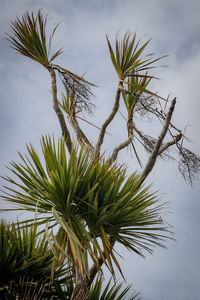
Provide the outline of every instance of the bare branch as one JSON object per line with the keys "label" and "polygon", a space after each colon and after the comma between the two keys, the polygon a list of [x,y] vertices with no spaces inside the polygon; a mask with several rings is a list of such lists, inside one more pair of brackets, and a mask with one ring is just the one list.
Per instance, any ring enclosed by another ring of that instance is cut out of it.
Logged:
{"label": "bare branch", "polygon": [[63,114],[59,106],[59,103],[57,97],[57,90],[56,75],[54,70],[50,67],[48,69],[49,73],[50,71],[51,79],[51,87],[52,95],[53,107],[55,112],[57,116],[61,127],[62,133],[62,134],[64,137],[69,153],[71,152],[72,143],[71,140],[70,134],[67,127]]}
{"label": "bare branch", "polygon": [[127,147],[132,141],[132,137],[130,136],[129,135],[128,139],[120,144],[115,148],[114,148],[111,158],[109,160],[110,163],[112,164],[117,158],[119,151]]}
{"label": "bare branch", "polygon": [[101,128],[101,129],[96,146],[95,151],[96,155],[99,155],[101,146],[103,142],[106,130],[109,124],[111,123],[115,116],[117,112],[119,107],[119,103],[121,91],[121,88],[123,88],[123,85],[121,81],[120,80],[117,90],[114,105],[112,110],[110,114],[106,120],[103,124]]}
{"label": "bare branch", "polygon": [[89,141],[86,136],[80,128],[75,116],[71,115],[68,119],[70,124],[72,127],[77,137],[77,140],[82,143],[84,142],[87,145],[92,149],[93,149],[93,147]]}
{"label": "bare branch", "polygon": [[175,97],[172,101],[172,102],[166,117],[165,122],[162,129],[160,134],[155,145],[151,154],[147,162],[146,166],[141,175],[142,181],[144,181],[153,168],[155,164],[161,146],[164,138],[167,132],[171,119],[175,106],[176,102],[176,98]]}
{"label": "bare branch", "polygon": [[158,155],[160,155],[166,150],[173,145],[178,143],[182,137],[182,133],[181,133],[177,135],[173,140],[168,142],[160,148],[160,149],[158,153]]}
{"label": "bare branch", "polygon": [[[156,138],[155,140],[154,138],[150,136],[145,134],[136,127],[134,123],[133,122],[133,127],[135,131],[139,136],[143,142],[142,141],[142,146],[144,147],[147,152],[151,152],[156,142]],[[140,139],[139,142],[141,143]]]}

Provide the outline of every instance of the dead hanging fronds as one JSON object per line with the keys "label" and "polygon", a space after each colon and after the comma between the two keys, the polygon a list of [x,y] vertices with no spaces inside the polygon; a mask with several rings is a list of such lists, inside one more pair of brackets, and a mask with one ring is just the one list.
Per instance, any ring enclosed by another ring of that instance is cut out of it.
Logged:
{"label": "dead hanging fronds", "polygon": [[151,152],[156,142],[156,139],[146,134],[142,133],[139,135],[142,140],[144,146],[146,151],[149,152]]}
{"label": "dead hanging fronds", "polygon": [[73,98],[74,106],[76,113],[82,112],[93,113],[95,106],[91,101],[91,97],[94,96],[91,91],[90,85],[95,86],[89,82],[88,82],[81,77],[77,76],[77,75],[55,66],[52,68],[57,71],[58,71],[60,77],[65,88],[66,92],[67,95],[71,98]]}
{"label": "dead hanging fronds", "polygon": [[148,153],[151,152],[156,142],[156,141],[157,140],[152,137],[148,135],[147,135],[137,128],[133,122],[133,128],[136,133],[137,133],[138,137],[137,139],[143,147]]}
{"label": "dead hanging fronds", "polygon": [[178,146],[180,158],[178,166],[178,168],[185,181],[193,185],[194,180],[199,179],[200,167],[200,157],[198,156],[190,150],[186,148],[182,147],[182,145],[178,144]]}
{"label": "dead hanging fronds", "polygon": [[4,289],[2,294],[1,294],[5,300],[10,299],[27,299],[31,300],[40,299],[47,299],[47,296],[49,300],[56,299],[57,299],[57,296],[51,295],[56,293],[54,292],[53,291],[51,283],[47,283],[47,284],[36,282],[38,281],[30,280],[29,278],[21,277],[20,276],[19,281],[17,280],[10,281],[8,287]]}
{"label": "dead hanging fronds", "polygon": [[146,117],[151,118],[151,117],[154,112],[156,113],[157,105],[157,100],[152,96],[142,96],[138,97],[138,100],[135,107],[135,112],[142,118]]}
{"label": "dead hanging fronds", "polygon": [[[146,151],[148,154],[151,153],[157,141],[156,139],[151,136],[146,134],[141,131],[134,125],[134,129],[138,136],[134,135],[135,137],[142,146]],[[167,147],[165,147],[166,149],[162,151],[158,154],[160,158],[165,158],[173,160],[174,159],[170,154],[170,149]],[[162,144],[161,147],[161,151],[163,147],[164,148],[165,145]]]}

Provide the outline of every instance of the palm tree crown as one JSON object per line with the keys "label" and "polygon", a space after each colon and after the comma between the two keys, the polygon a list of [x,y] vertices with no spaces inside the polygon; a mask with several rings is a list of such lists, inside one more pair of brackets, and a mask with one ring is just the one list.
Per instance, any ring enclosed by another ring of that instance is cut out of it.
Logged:
{"label": "palm tree crown", "polygon": [[[78,266],[80,273],[88,270],[88,254],[97,265],[99,254],[113,273],[112,260],[120,268],[112,248],[113,242],[117,242],[140,255],[144,255],[142,249],[151,252],[153,244],[162,245],[162,241],[167,234],[160,234],[166,229],[159,215],[163,205],[157,204],[158,200],[154,193],[150,193],[148,188],[141,187],[139,177],[135,173],[127,177],[125,168],[114,164],[112,165],[102,159],[98,159],[92,156],[91,152],[74,145],[68,160],[63,139],[59,140],[57,145],[50,137],[43,137],[41,143],[45,167],[41,161],[33,146],[27,146],[29,157],[20,155],[22,163],[11,162],[11,171],[20,181],[16,181],[9,177],[4,178],[14,187],[8,186],[3,198],[18,205],[19,209],[39,213],[35,220],[38,225],[46,223],[46,235],[55,255],[57,246],[60,250],[60,256],[66,255],[64,249],[67,244],[67,251],[73,265]],[[53,234],[49,229],[57,226],[59,225],[59,234],[62,238]],[[34,221],[29,219],[26,223]]]}

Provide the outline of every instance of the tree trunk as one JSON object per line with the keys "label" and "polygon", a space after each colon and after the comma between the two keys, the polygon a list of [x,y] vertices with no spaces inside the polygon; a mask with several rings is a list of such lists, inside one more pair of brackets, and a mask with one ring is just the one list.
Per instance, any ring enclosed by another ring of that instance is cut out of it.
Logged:
{"label": "tree trunk", "polygon": [[81,276],[78,281],[74,289],[70,300],[87,300],[89,296],[89,292],[90,288],[89,280],[84,276]]}
{"label": "tree trunk", "polygon": [[71,152],[72,144],[69,131],[68,130],[64,117],[58,103],[57,95],[57,91],[56,76],[55,72],[50,66],[48,69],[49,73],[50,71],[51,79],[51,87],[52,95],[53,107],[56,114],[58,118],[61,128],[63,137],[64,137],[69,153]]}

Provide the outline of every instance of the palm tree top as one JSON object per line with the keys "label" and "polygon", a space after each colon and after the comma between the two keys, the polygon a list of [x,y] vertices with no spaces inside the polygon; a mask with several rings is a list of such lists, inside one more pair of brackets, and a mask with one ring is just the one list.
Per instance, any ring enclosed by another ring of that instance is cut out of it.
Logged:
{"label": "palm tree top", "polygon": [[48,68],[53,60],[62,53],[62,50],[60,49],[50,56],[51,42],[58,25],[53,28],[48,40],[47,38],[46,29],[47,21],[47,15],[44,15],[39,9],[35,17],[33,13],[26,12],[20,20],[17,16],[17,19],[11,23],[12,34],[8,34],[8,39],[11,44],[11,47],[16,50],[16,52],[23,55],[28,57],[41,64],[45,67]]}

